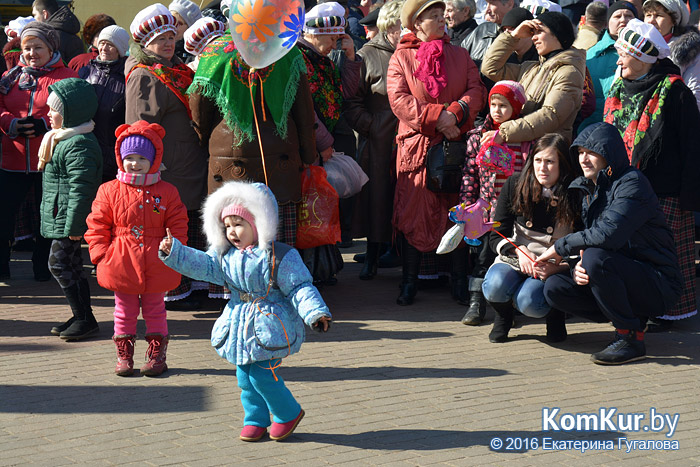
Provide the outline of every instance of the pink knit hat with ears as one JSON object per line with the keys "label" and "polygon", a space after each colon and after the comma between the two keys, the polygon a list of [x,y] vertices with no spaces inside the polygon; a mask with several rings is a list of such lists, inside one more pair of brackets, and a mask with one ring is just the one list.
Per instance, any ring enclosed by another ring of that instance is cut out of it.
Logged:
{"label": "pink knit hat with ears", "polygon": [[527,100],[524,88],[519,82],[508,80],[503,80],[496,83],[491,90],[489,94],[489,98],[488,102],[490,103],[492,96],[497,94],[505,97],[513,108],[511,119],[515,119],[519,116],[521,111]]}
{"label": "pink knit hat with ears", "polygon": [[237,204],[232,204],[227,206],[222,210],[221,215],[222,222],[226,217],[233,216],[238,216],[242,218],[248,222],[252,226],[255,241],[257,242],[258,238],[258,234],[257,229],[255,223],[255,218],[243,205]]}

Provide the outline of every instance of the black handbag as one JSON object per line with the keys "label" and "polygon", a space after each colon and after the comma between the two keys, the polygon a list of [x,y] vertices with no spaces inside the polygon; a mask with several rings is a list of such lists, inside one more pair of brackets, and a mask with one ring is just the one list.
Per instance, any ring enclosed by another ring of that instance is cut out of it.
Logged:
{"label": "black handbag", "polygon": [[426,156],[427,184],[427,188],[431,191],[438,193],[459,193],[462,182],[462,167],[466,158],[467,144],[463,141],[449,141],[445,139],[440,143],[429,148]]}
{"label": "black handbag", "polygon": [[[444,138],[441,143],[435,145],[429,148],[426,155],[427,188],[431,191],[438,193],[459,193],[462,182],[462,167],[466,158],[467,148],[466,140],[451,141]],[[458,127],[462,126],[469,116],[469,108],[466,102],[459,100],[458,102],[462,110],[463,116],[461,121],[457,122]]]}

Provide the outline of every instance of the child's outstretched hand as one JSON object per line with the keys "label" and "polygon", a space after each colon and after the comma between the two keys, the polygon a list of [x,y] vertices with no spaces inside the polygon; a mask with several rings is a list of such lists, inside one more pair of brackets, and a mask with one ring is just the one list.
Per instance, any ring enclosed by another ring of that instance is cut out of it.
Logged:
{"label": "child's outstretched hand", "polygon": [[331,318],[323,316],[311,325],[313,329],[318,332],[327,332],[330,327],[331,322]]}
{"label": "child's outstretched hand", "polygon": [[159,250],[168,255],[170,254],[173,243],[173,238],[169,229],[170,228],[166,228],[166,232],[167,236],[163,238],[159,246]]}

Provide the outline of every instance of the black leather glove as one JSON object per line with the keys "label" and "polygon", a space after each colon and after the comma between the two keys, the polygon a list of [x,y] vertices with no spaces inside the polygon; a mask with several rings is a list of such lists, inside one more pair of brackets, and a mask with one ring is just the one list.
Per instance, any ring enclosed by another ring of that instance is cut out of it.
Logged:
{"label": "black leather glove", "polygon": [[32,135],[37,137],[42,135],[49,131],[49,129],[46,124],[44,120],[40,118],[36,118],[32,116],[28,116],[18,120],[17,125],[22,124],[23,125],[30,124],[31,126],[24,127],[20,128],[18,125],[17,129],[17,133],[22,136]]}

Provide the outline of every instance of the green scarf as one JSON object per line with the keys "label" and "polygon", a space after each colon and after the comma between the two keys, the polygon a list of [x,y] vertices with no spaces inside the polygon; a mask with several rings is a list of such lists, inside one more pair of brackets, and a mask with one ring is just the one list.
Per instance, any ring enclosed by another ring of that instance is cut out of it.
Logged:
{"label": "green scarf", "polygon": [[[244,61],[235,47],[230,32],[209,43],[201,54],[196,74],[187,92],[191,94],[197,92],[216,103],[227,125],[233,132],[238,145],[246,141],[253,141],[255,137],[254,112],[251,100],[251,85],[249,81],[250,68]],[[256,75],[252,85],[253,96],[258,96],[258,88],[262,82],[264,103],[276,126],[276,131],[283,140],[287,138],[287,120],[289,112],[296,98],[300,74],[306,72],[306,66],[301,53],[295,46],[283,58],[263,69],[255,70]]]}

